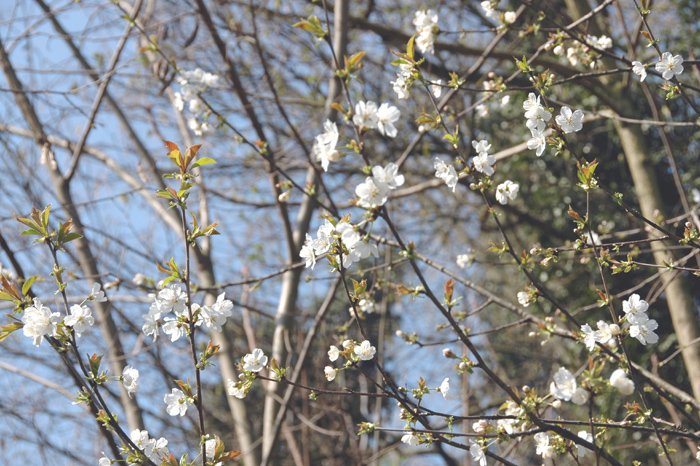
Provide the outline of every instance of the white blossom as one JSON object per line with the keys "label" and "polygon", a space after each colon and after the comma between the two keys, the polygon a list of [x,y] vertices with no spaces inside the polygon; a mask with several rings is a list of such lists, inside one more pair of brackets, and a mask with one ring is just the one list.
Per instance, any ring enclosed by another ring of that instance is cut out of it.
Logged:
{"label": "white blossom", "polygon": [[25,309],[22,319],[24,325],[23,330],[24,335],[33,339],[33,343],[36,347],[40,345],[45,335],[55,336],[57,331],[57,326],[61,321],[60,313],[56,312],[52,313],[48,307],[43,305],[39,299],[35,298],[32,306]]}
{"label": "white blossom", "polygon": [[629,299],[623,301],[623,310],[626,315],[626,320],[632,324],[638,321],[647,321],[648,319],[646,312],[649,307],[648,303],[644,300],[642,300],[638,294],[632,294]]}
{"label": "white blossom", "polygon": [[365,340],[359,345],[355,346],[353,351],[360,359],[364,361],[371,360],[374,356],[376,352],[376,348],[369,343],[371,342]]}
{"label": "white blossom", "polygon": [[372,174],[375,180],[386,185],[391,189],[395,189],[403,185],[405,180],[403,175],[398,175],[398,166],[394,163],[389,163],[386,167],[376,166],[372,168]]}
{"label": "white blossom", "polygon": [[334,161],[340,159],[340,153],[335,149],[339,139],[339,134],[336,124],[327,119],[324,125],[324,132],[320,135],[316,136],[313,148],[313,154],[317,160],[321,161],[322,168],[327,172],[330,161]]}
{"label": "white blossom", "polygon": [[166,411],[169,415],[174,416],[178,415],[182,416],[186,413],[188,406],[187,402],[187,398],[185,394],[181,389],[173,388],[170,394],[165,394],[164,401],[167,405]]}
{"label": "white blossom", "polygon": [[337,372],[333,367],[329,366],[325,366],[324,370],[325,376],[328,381],[332,381],[335,379]]}
{"label": "white blossom", "polygon": [[550,459],[555,457],[556,455],[553,447],[549,444],[550,440],[548,435],[544,432],[540,432],[534,435],[534,439],[536,443],[536,454],[541,455],[543,459]]}
{"label": "white blossom", "polygon": [[[636,338],[644,345],[657,343],[659,339],[658,335],[653,332],[658,328],[658,324],[656,320],[650,319],[645,320],[639,319],[630,327],[630,336]],[[643,314],[646,318],[646,314]]]}
{"label": "white blossom", "polygon": [[420,440],[418,436],[415,432],[410,431],[406,431],[404,435],[402,436],[401,440],[402,442],[411,446],[418,446],[420,442]]}
{"label": "white blossom", "polygon": [[333,362],[337,360],[339,356],[339,349],[335,346],[330,346],[330,348],[328,352],[329,359],[332,363]]}
{"label": "white blossom", "polygon": [[536,155],[541,156],[543,152],[546,147],[546,140],[543,132],[531,130],[532,138],[528,140],[527,145],[528,149],[532,150],[536,150]]}
{"label": "white blossom", "polygon": [[88,306],[75,304],[70,307],[70,315],[66,316],[64,320],[65,325],[72,327],[77,337],[80,337],[86,329],[94,324],[94,318],[91,310]]}
{"label": "white blossom", "polygon": [[456,261],[457,265],[461,268],[464,269],[471,265],[472,262],[473,264],[474,258],[473,254],[461,254],[457,256]]}
{"label": "white blossom", "polygon": [[682,64],[684,59],[679,55],[674,56],[668,52],[664,52],[660,61],[655,66],[656,72],[662,73],[662,77],[666,80],[671,80],[675,76],[679,75],[683,72],[684,68]]}
{"label": "white blossom", "polygon": [[267,356],[265,356],[262,350],[257,348],[252,351],[254,352],[245,355],[243,359],[244,364],[243,369],[244,371],[253,372],[258,372],[264,368],[267,364],[268,360]]}
{"label": "white blossom", "polygon": [[139,386],[138,382],[139,374],[138,370],[131,366],[126,365],[123,370],[121,380],[124,387],[127,391],[129,397],[131,398],[132,394],[137,392]]}
{"label": "white blossom", "polygon": [[104,291],[101,290],[101,285],[98,283],[93,283],[90,294],[87,299],[91,301],[102,302],[106,302],[107,300]]}
{"label": "white blossom", "polygon": [[[578,437],[582,438],[582,439],[592,443],[594,442],[593,435],[589,432],[584,430],[578,432]],[[585,457],[587,453],[591,451],[587,448],[577,444],[577,457]]]}
{"label": "white blossom", "polygon": [[486,457],[483,450],[480,445],[476,443],[472,443],[472,444],[469,450],[471,455],[474,462],[478,462],[478,466],[486,466],[487,462]]}
{"label": "white blossom", "polygon": [[397,136],[397,130],[394,125],[400,117],[400,111],[394,106],[392,106],[387,103],[382,103],[377,112],[377,127],[381,134],[393,138]]}
{"label": "white blossom", "polygon": [[554,380],[550,385],[550,394],[555,398],[564,401],[571,401],[572,398],[577,389],[577,385],[576,380],[572,373],[562,366],[554,376]]}
{"label": "white blossom", "polygon": [[498,202],[503,205],[507,204],[509,200],[516,200],[519,189],[519,185],[507,179],[506,181],[498,185],[495,195]]}
{"label": "white blossom", "polygon": [[436,171],[436,177],[444,180],[448,187],[452,189],[452,192],[455,192],[458,181],[458,176],[456,171],[453,165],[448,165],[443,161],[436,157],[434,163],[434,168]]}
{"label": "white blossom", "polygon": [[353,117],[353,123],[357,126],[364,127],[372,129],[377,127],[378,119],[378,108],[376,103],[372,101],[362,102],[364,101],[359,101],[355,106],[355,114]]}
{"label": "white blossom", "polygon": [[430,88],[433,95],[436,99],[439,99],[442,93],[443,80],[439,79],[440,80],[435,81],[435,83],[430,85]]}
{"label": "white blossom", "polygon": [[447,398],[448,392],[450,388],[449,379],[450,378],[445,378],[441,384],[437,389],[442,395],[446,400]]}
{"label": "white blossom", "polygon": [[635,387],[634,382],[628,378],[626,372],[622,369],[616,369],[612,374],[609,380],[610,385],[615,388],[623,395],[630,395],[634,393]]}
{"label": "white blossom", "polygon": [[573,111],[567,106],[563,106],[560,111],[560,115],[556,116],[555,119],[557,123],[565,134],[580,131],[583,126],[582,122],[584,115],[580,109]]}
{"label": "white blossom", "polygon": [[515,12],[513,11],[508,11],[504,13],[504,23],[507,24],[513,24],[516,20],[517,17]]}
{"label": "white blossom", "polygon": [[647,72],[646,69],[642,63],[638,61],[633,61],[632,64],[632,72],[640,77],[640,82],[643,82],[647,76]]}
{"label": "white blossom", "polygon": [[494,170],[493,166],[495,163],[495,159],[492,155],[482,152],[473,158],[473,162],[476,170],[489,176],[494,174]]}

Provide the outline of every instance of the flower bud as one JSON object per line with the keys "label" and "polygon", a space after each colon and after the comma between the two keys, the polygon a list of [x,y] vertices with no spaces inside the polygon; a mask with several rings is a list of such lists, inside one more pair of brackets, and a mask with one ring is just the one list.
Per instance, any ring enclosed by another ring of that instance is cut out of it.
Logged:
{"label": "flower bud", "polygon": [[475,433],[479,434],[483,434],[485,433],[488,426],[489,426],[489,422],[485,420],[478,420],[480,421],[474,423],[472,427]]}
{"label": "flower bud", "polygon": [[467,368],[467,364],[464,362],[460,362],[458,368],[461,370],[466,370]]}
{"label": "flower bud", "polygon": [[405,334],[402,330],[398,329],[400,330],[396,330],[395,333],[396,336],[402,338],[406,335]]}
{"label": "flower bud", "polygon": [[450,348],[444,348],[442,352],[443,352],[443,356],[450,359],[456,359],[457,357]]}
{"label": "flower bud", "polygon": [[527,385],[525,385],[522,387],[522,391],[525,393],[528,393],[529,392],[531,388]]}
{"label": "flower bud", "polygon": [[557,399],[555,399],[552,403],[552,407],[556,409],[559,409],[561,406],[561,401]]}

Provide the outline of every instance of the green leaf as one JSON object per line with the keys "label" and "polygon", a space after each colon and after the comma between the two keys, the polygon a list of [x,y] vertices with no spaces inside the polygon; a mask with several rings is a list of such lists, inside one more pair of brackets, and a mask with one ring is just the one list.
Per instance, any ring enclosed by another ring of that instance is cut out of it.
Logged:
{"label": "green leaf", "polygon": [[414,44],[415,36],[412,36],[409,40],[407,46],[407,54],[412,60],[414,57]]}
{"label": "green leaf", "polygon": [[205,157],[200,159],[193,163],[191,168],[194,168],[210,164],[214,164],[218,163],[214,160],[210,158]]}
{"label": "green leaf", "polygon": [[3,300],[13,302],[14,300],[14,298],[9,294],[5,292],[0,292],[0,300]]}
{"label": "green leaf", "polygon": [[1,326],[0,329],[0,341],[4,341],[10,334],[17,330],[21,329],[24,325],[24,324],[18,322],[14,322],[12,323],[11,323],[6,326]]}
{"label": "green leaf", "polygon": [[44,210],[42,213],[42,218],[43,226],[46,227],[48,226],[49,220],[49,216],[51,205],[49,204]]}
{"label": "green leaf", "polygon": [[41,232],[34,229],[29,229],[20,233],[20,235],[32,235],[45,236]]}
{"label": "green leaf", "polygon": [[39,276],[32,276],[27,279],[24,283],[22,287],[22,295],[26,295],[29,290],[34,282],[38,279],[42,277]]}

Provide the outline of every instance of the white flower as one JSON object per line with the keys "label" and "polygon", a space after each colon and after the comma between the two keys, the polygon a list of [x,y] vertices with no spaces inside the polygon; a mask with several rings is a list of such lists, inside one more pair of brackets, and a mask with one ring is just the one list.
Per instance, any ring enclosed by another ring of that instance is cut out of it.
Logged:
{"label": "white flower", "polygon": [[332,363],[333,362],[337,360],[339,356],[339,349],[335,346],[330,346],[330,348],[328,352],[329,359]]}
{"label": "white flower", "polygon": [[358,198],[357,206],[369,209],[382,206],[388,200],[389,187],[387,184],[377,181],[372,177],[367,177],[365,181],[356,187],[355,193]]}
{"label": "white flower", "polygon": [[139,371],[131,366],[126,365],[123,370],[121,380],[124,387],[127,391],[129,397],[137,391],[139,386],[138,381],[139,375]]}
{"label": "white flower", "polygon": [[397,74],[397,80],[389,82],[393,85],[393,89],[399,99],[403,100],[408,98],[410,94],[409,95],[408,85],[405,77],[401,74]]}
{"label": "white flower", "polygon": [[151,442],[152,439],[149,438],[148,431],[136,429],[131,432],[129,436],[132,441],[146,456],[150,456],[153,452],[154,442]]}
{"label": "white flower", "polygon": [[553,447],[549,443],[550,440],[548,435],[543,432],[535,434],[534,439],[536,443],[536,454],[541,455],[543,459],[547,459],[555,457],[555,452]]}
{"label": "white flower", "polygon": [[101,285],[98,283],[93,283],[90,294],[88,298],[88,300],[93,300],[97,302],[106,302],[107,300],[105,294],[101,289]]}
{"label": "white flower", "polygon": [[580,387],[576,388],[576,389],[572,395],[571,400],[574,404],[578,405],[582,405],[586,403],[588,401],[589,395],[588,391]]}
{"label": "white flower", "polygon": [[457,265],[461,268],[464,269],[471,265],[471,264],[474,260],[474,256],[471,254],[461,254],[457,256],[456,261]]}
{"label": "white flower", "polygon": [[205,133],[209,133],[213,131],[213,128],[206,122],[199,123],[196,118],[190,117],[188,120],[188,127],[193,131],[195,135],[200,137],[204,135]]}
{"label": "white flower", "polygon": [[448,165],[443,161],[436,157],[434,163],[434,168],[436,171],[436,177],[444,180],[448,187],[452,189],[452,192],[455,192],[458,181],[458,176],[454,166]]}
{"label": "white flower", "polygon": [[564,401],[571,401],[572,398],[577,389],[577,385],[576,380],[572,373],[562,366],[554,376],[554,380],[550,385],[550,393],[555,398]]}
{"label": "white flower", "polygon": [[371,342],[364,340],[361,344],[354,347],[354,352],[360,359],[364,361],[371,360],[374,356],[376,352],[376,348],[369,343]]}
{"label": "white flower", "polygon": [[643,82],[647,76],[647,74],[646,70],[644,66],[641,62],[637,61],[633,61],[632,64],[632,71],[640,77],[640,82]]}
{"label": "white flower", "polygon": [[353,123],[357,126],[369,128],[373,129],[377,127],[378,118],[377,111],[378,111],[376,102],[370,101],[364,102],[360,100],[355,106],[355,114],[353,117]]}
{"label": "white flower", "polygon": [[517,299],[520,304],[524,307],[530,306],[528,305],[531,304],[530,292],[522,291],[517,293]]}
{"label": "white flower", "polygon": [[636,338],[644,345],[657,343],[659,339],[658,335],[653,332],[658,328],[658,324],[656,320],[646,318],[649,319],[645,321],[637,320],[630,328],[630,336]]}
{"label": "white flower", "polygon": [[476,434],[484,434],[490,425],[489,421],[485,420],[480,420],[474,423],[473,422],[472,428]]}
{"label": "white flower", "polygon": [[202,322],[205,328],[218,333],[222,331],[222,327],[225,323],[228,317],[232,316],[233,303],[229,300],[225,300],[225,293],[221,293],[217,298],[217,300],[212,306],[205,306],[200,308],[200,318],[203,319],[197,323]]}
{"label": "white flower", "polygon": [[447,395],[450,388],[449,382],[449,378],[445,378],[441,384],[437,389],[443,396],[445,400],[446,398],[447,400]]}
{"label": "white flower", "polygon": [[166,457],[169,453],[167,446],[168,440],[162,437],[157,440],[151,438],[150,443],[153,449],[152,453],[149,457],[150,460],[157,464],[160,463],[161,458]]}
{"label": "white flower", "polygon": [[411,446],[418,446],[420,441],[419,437],[418,436],[415,432],[410,431],[406,431],[406,433],[402,436],[401,440],[402,442]]}
{"label": "white flower", "polygon": [[299,254],[300,258],[304,259],[306,268],[310,267],[313,269],[316,263],[316,257],[313,246],[313,239],[307,232],[306,235],[305,242]]}
{"label": "white flower", "polygon": [[527,145],[528,149],[532,150],[536,150],[536,155],[541,156],[543,152],[546,147],[546,140],[543,132],[539,131],[531,130],[532,138],[528,140]]}
{"label": "white flower", "polygon": [[625,312],[627,321],[633,324],[639,321],[647,322],[648,318],[646,314],[645,314],[649,307],[648,303],[640,298],[639,294],[632,294],[628,300],[623,301],[623,311]]}
{"label": "white flower", "polygon": [[693,188],[691,192],[694,204],[700,204],[700,190],[696,189],[698,188]]}
{"label": "white flower", "polygon": [[436,99],[440,98],[440,97],[442,93],[443,80],[439,79],[440,80],[435,81],[435,84],[431,84],[430,87],[431,91],[433,95]]}
{"label": "white flower", "polygon": [[157,301],[156,305],[161,313],[167,313],[172,311],[175,315],[180,316],[185,315],[187,299],[187,294],[179,285],[171,284],[166,288],[160,290],[157,295]]}
{"label": "white flower", "polygon": [[48,307],[43,305],[40,300],[35,298],[33,305],[25,309],[22,319],[24,325],[23,330],[24,335],[33,339],[33,343],[36,347],[40,345],[45,335],[56,336],[57,326],[61,320],[60,313],[56,312],[52,313]]}
{"label": "white flower", "polygon": [[485,16],[489,18],[494,19],[498,17],[498,13],[494,8],[493,3],[489,0],[485,0],[481,2],[481,7],[484,11]]}
{"label": "white flower", "polygon": [[507,107],[509,104],[511,97],[508,95],[506,95],[501,98],[500,103],[501,107]]}
{"label": "white flower", "polygon": [[582,122],[584,115],[580,109],[573,111],[567,106],[562,106],[560,113],[562,113],[554,118],[565,134],[580,131],[583,126]]}
{"label": "white flower", "polygon": [[503,205],[507,204],[509,200],[516,200],[519,189],[519,185],[507,179],[506,181],[498,185],[495,196],[497,201]]}
{"label": "white flower", "polygon": [[684,68],[682,65],[684,59],[679,55],[672,56],[672,54],[668,52],[664,52],[660,61],[655,66],[656,72],[662,73],[662,77],[666,80],[671,80],[674,76],[679,75],[683,72]]}
{"label": "white flower", "polygon": [[483,104],[478,104],[475,109],[477,113],[478,116],[482,118],[487,118],[489,115],[489,109],[487,105]]}
{"label": "white flower", "polygon": [[[216,451],[217,442],[216,439],[210,439],[205,441],[205,448],[206,456],[208,461],[213,459],[215,457]],[[223,464],[224,463],[219,462],[214,465],[215,466],[219,466]]]}
{"label": "white flower", "polygon": [[554,47],[553,52],[555,55],[560,56],[564,54],[564,48],[561,44]]}
{"label": "white flower", "polygon": [[478,154],[486,154],[490,150],[491,146],[486,140],[478,140],[480,141],[472,140],[472,145],[475,150]]}
{"label": "white flower", "polygon": [[[593,443],[594,439],[593,440],[593,436],[590,432],[583,430],[585,431],[579,431],[578,436],[579,437],[589,442]],[[577,456],[580,457],[584,457],[590,450],[587,448],[580,445],[577,445]]]}
{"label": "white flower", "polygon": [[350,347],[354,346],[354,342],[351,340],[344,340],[342,343],[343,348],[346,349],[350,348]]}
{"label": "white flower", "polygon": [[241,399],[245,398],[246,394],[246,388],[251,385],[245,385],[240,382],[238,383],[233,382],[233,380],[229,379],[227,381],[227,391],[228,395],[234,396],[237,398]]}
{"label": "white flower", "polygon": [[253,352],[246,355],[243,359],[244,364],[243,369],[244,371],[253,372],[258,372],[264,368],[268,362],[268,358],[264,354],[262,350],[256,347]]}
{"label": "white flower", "polygon": [[333,367],[329,366],[325,366],[324,370],[325,376],[328,381],[332,381],[335,379],[337,372]]}
{"label": "white flower", "polygon": [[535,95],[535,93],[529,93],[528,99],[524,101],[523,106],[524,111],[525,109],[525,117],[528,119],[534,118],[542,107],[540,103],[540,97]]}
{"label": "white flower", "polygon": [[482,152],[472,159],[476,170],[487,175],[493,175],[494,171],[493,165],[495,164],[495,159],[492,155]]}
{"label": "white flower", "polygon": [[358,304],[358,307],[361,313],[367,314],[371,314],[375,312],[375,302],[370,299],[361,299]]}
{"label": "white flower", "polygon": [[77,304],[70,307],[70,312],[71,314],[64,319],[65,325],[71,326],[75,332],[76,336],[79,338],[86,329],[94,324],[94,319],[92,316],[91,309],[84,305],[82,306]]}
{"label": "white flower", "polygon": [[112,460],[111,460],[103,453],[104,456],[103,457],[99,459],[98,466],[109,466],[112,464]]}
{"label": "white flower", "polygon": [[479,466],[486,466],[487,462],[486,457],[483,450],[480,445],[476,443],[472,443],[469,451],[471,455],[474,462],[478,462]]}
{"label": "white flower", "polygon": [[584,339],[584,343],[589,351],[593,351],[595,347],[596,341],[596,332],[591,328],[589,324],[584,324],[581,329],[585,336]]}
{"label": "white flower", "polygon": [[164,400],[167,405],[166,411],[169,415],[174,416],[178,415],[183,416],[186,412],[188,407],[187,402],[187,398],[182,390],[175,388],[173,388],[170,394],[165,395]]}
{"label": "white flower", "polygon": [[567,57],[571,65],[572,66],[576,66],[580,63],[579,62],[576,49],[570,46],[567,50]]}
{"label": "white flower", "polygon": [[[176,341],[185,334],[185,325],[177,319],[172,317],[165,317],[162,327],[164,333],[170,336],[172,342]],[[155,342],[155,336],[154,339]]]}
{"label": "white flower", "polygon": [[421,53],[426,54],[427,53],[434,54],[434,38],[433,29],[437,26],[438,18],[437,14],[433,10],[429,9],[430,10],[421,10],[416,12],[413,24],[415,25],[418,36],[415,41],[415,43]]}
{"label": "white flower", "polygon": [[618,325],[614,324],[608,324],[602,320],[597,322],[598,329],[595,333],[596,340],[602,344],[606,344],[618,334],[620,329]]}
{"label": "white flower", "polygon": [[320,135],[316,136],[313,149],[313,153],[317,160],[321,161],[322,167],[327,172],[330,161],[334,161],[340,159],[340,153],[335,149],[339,139],[339,134],[336,124],[327,119],[324,125],[324,132]]}
{"label": "white flower", "polygon": [[630,395],[634,393],[635,387],[634,382],[628,378],[626,372],[622,369],[616,369],[612,374],[610,378],[609,382],[611,386],[616,388],[622,395]]}
{"label": "white flower", "polygon": [[372,170],[372,175],[376,181],[386,184],[391,189],[395,189],[403,185],[405,180],[403,175],[398,175],[398,166],[394,163],[389,163],[386,167],[376,166]]}
{"label": "white flower", "polygon": [[184,109],[184,100],[182,95],[178,92],[174,93],[174,94],[172,103],[174,107],[178,112],[182,112]]}
{"label": "white flower", "polygon": [[[497,428],[503,428],[510,436],[519,429],[514,424],[518,421],[515,419],[499,419],[497,422]],[[505,413],[506,416],[519,416],[522,414],[522,410],[516,403],[512,401],[508,401]]]}
{"label": "white flower", "polygon": [[516,13],[513,11],[508,11],[504,13],[504,23],[507,24],[513,24],[516,20]]}
{"label": "white flower", "polygon": [[377,112],[377,119],[378,117],[377,127],[381,134],[393,138],[397,136],[397,130],[394,125],[400,117],[400,112],[397,108],[386,103],[382,103]]}
{"label": "white flower", "polygon": [[145,322],[142,327],[142,331],[146,336],[153,335],[153,341],[155,342],[157,338],[158,334],[158,321],[151,313],[142,315],[142,318],[144,318]]}
{"label": "white flower", "polygon": [[139,272],[135,274],[132,280],[132,281],[135,285],[140,286],[144,284],[146,282],[147,278],[145,275]]}

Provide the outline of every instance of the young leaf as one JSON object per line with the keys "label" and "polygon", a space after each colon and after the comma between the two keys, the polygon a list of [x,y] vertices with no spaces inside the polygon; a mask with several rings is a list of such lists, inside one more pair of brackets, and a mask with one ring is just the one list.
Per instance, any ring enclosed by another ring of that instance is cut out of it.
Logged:
{"label": "young leaf", "polygon": [[22,295],[26,295],[29,290],[34,282],[38,279],[42,277],[39,276],[32,276],[27,279],[24,283],[22,287]]}
{"label": "young leaf", "polygon": [[0,330],[0,341],[4,341],[10,334],[17,330],[18,330],[24,326],[24,324],[18,322],[14,322],[2,327],[1,325]]}
{"label": "young leaf", "polygon": [[214,164],[218,163],[214,160],[210,158],[205,157],[198,160],[194,163],[193,163],[191,168],[194,168],[210,164]]}

